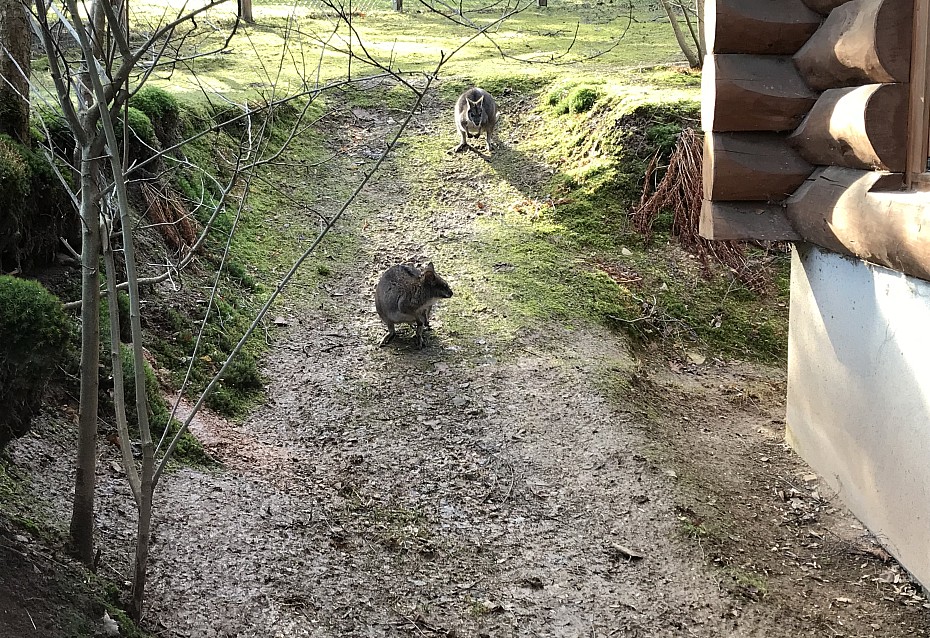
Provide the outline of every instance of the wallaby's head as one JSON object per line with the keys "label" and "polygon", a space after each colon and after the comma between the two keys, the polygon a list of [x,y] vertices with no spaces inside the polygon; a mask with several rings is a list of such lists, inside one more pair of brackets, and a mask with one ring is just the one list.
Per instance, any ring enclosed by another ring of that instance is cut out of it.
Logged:
{"label": "wallaby's head", "polygon": [[483,95],[476,100],[473,100],[466,97],[468,108],[467,119],[478,126],[486,122],[488,118],[487,113],[484,107],[484,97]]}
{"label": "wallaby's head", "polygon": [[453,296],[453,291],[446,281],[436,273],[432,261],[427,265],[421,275],[421,284],[423,296],[429,298],[441,299],[442,298],[449,298]]}

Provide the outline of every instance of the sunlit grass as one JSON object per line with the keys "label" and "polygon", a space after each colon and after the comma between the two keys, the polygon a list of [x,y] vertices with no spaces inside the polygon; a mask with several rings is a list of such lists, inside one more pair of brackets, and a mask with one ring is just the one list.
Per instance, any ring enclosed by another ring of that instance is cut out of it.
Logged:
{"label": "sunlit grass", "polygon": [[[682,59],[666,22],[659,20],[655,10],[642,6],[629,15],[628,9],[618,4],[590,5],[579,2],[560,2],[546,9],[533,6],[489,28],[487,34],[475,37],[476,29],[454,23],[461,18],[436,14],[418,3],[410,3],[403,14],[388,10],[389,3],[384,0],[384,8],[355,11],[352,16],[352,31],[333,16],[322,11],[322,3],[288,4],[262,3],[255,6],[255,25],[240,24],[226,51],[203,55],[221,49],[235,20],[235,2],[208,11],[196,28],[184,27],[187,40],[180,53],[202,55],[176,68],[156,71],[155,81],[195,100],[206,90],[239,102],[257,93],[293,94],[350,75],[358,77],[377,72],[377,64],[413,78],[435,70],[440,60],[446,57],[441,76],[479,78],[495,75],[560,75],[581,70],[599,76],[618,76],[647,64],[678,62]],[[134,5],[131,22],[138,28],[163,24],[177,9],[165,10],[161,4]],[[468,6],[465,2],[465,16],[476,28],[487,27],[500,18],[500,12],[469,13]],[[373,60],[356,59],[350,64],[346,53],[349,49]]]}

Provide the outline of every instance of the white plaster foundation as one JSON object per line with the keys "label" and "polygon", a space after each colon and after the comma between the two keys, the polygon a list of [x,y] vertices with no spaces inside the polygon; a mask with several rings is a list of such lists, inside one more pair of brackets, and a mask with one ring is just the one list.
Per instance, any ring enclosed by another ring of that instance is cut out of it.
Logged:
{"label": "white plaster foundation", "polygon": [[787,439],[797,452],[835,489],[849,508],[879,538],[885,547],[926,587],[930,587],[930,283],[815,247],[798,243],[792,258],[788,366]]}

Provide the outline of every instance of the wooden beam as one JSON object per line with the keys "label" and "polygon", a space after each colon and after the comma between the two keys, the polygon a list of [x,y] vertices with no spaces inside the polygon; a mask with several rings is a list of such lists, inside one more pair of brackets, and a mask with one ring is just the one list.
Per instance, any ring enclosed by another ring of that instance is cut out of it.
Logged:
{"label": "wooden beam", "polygon": [[817,165],[833,165],[866,170],[904,172],[907,144],[908,85],[904,84],[872,84],[859,87],[827,90],[823,93],[802,123],[787,140],[809,163]]}
{"label": "wooden beam", "polygon": [[917,177],[928,171],[928,138],[930,138],[930,100],[928,94],[928,73],[930,73],[930,11],[930,0],[915,0],[911,67],[910,72],[911,79],[908,112],[908,123],[906,169],[906,181],[909,188],[914,183]]}
{"label": "wooden beam", "polygon": [[702,237],[712,240],[721,240],[795,241],[800,239],[800,235],[790,225],[783,205],[758,202],[714,202],[705,199],[702,205],[699,230]]}
{"label": "wooden beam", "polygon": [[805,4],[811,9],[823,15],[827,15],[834,9],[849,1],[850,0],[804,0]]}
{"label": "wooden beam", "polygon": [[714,201],[781,201],[796,190],[815,169],[792,149],[784,136],[773,133],[713,133],[705,135],[703,178],[705,198]]}
{"label": "wooden beam", "polygon": [[822,20],[821,15],[808,8],[802,0],[707,0],[705,4],[705,36],[709,53],[739,53],[781,55],[793,55],[816,30]]}
{"label": "wooden beam", "polygon": [[775,56],[720,54],[708,57],[703,68],[702,87],[702,127],[704,131],[787,131],[795,129],[817,100],[817,94],[811,91],[801,77],[789,56]]}
{"label": "wooden beam", "polygon": [[817,171],[787,202],[787,218],[803,239],[839,253],[846,254],[930,281],[930,192],[906,192],[893,185],[903,186],[903,175],[825,166]]}
{"label": "wooden beam", "polygon": [[913,6],[914,0],[851,0],[831,12],[822,26],[794,56],[797,67],[811,88],[818,91],[827,89],[875,83],[908,82],[909,75]]}

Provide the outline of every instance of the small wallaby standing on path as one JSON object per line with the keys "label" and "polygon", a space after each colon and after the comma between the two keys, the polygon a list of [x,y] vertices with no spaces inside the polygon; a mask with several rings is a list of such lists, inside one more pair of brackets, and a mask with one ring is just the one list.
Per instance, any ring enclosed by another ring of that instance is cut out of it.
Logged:
{"label": "small wallaby standing on path", "polygon": [[423,329],[429,325],[429,314],[433,305],[439,300],[452,297],[453,293],[448,284],[436,272],[431,261],[422,272],[411,266],[403,264],[393,266],[383,273],[376,287],[375,294],[376,309],[381,319],[387,327],[388,332],[379,345],[384,346],[395,337],[395,323],[411,323],[415,328],[419,347],[423,348]]}
{"label": "small wallaby standing on path", "polygon": [[497,124],[497,108],[494,98],[485,90],[476,87],[468,90],[461,95],[456,103],[455,114],[456,127],[461,135],[462,142],[453,149],[455,153],[470,148],[466,137],[478,137],[482,133],[486,135],[487,150],[492,151],[491,136]]}

